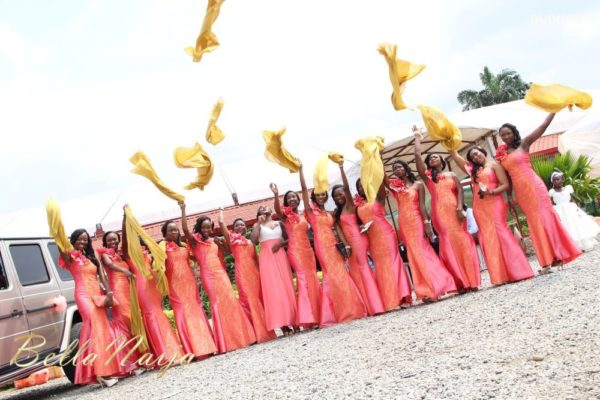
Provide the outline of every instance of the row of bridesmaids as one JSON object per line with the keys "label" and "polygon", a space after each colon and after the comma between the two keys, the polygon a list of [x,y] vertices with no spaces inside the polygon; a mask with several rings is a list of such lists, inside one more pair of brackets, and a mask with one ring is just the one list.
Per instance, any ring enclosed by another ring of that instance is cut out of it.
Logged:
{"label": "row of bridesmaids", "polygon": [[[221,211],[219,223],[224,238],[213,237],[214,222],[205,216],[199,217],[190,233],[184,203],[180,204],[183,236],[174,221],[166,221],[162,228],[163,246],[166,252],[165,275],[168,282],[168,297],[173,309],[177,334],[173,331],[162,309],[162,295],[156,283],[161,277],[145,275],[142,270],[156,272],[151,255],[144,249],[144,266],[137,265],[127,252],[127,230],[123,228],[123,247],[116,232],[105,233],[97,261],[88,233],[77,229],[70,238],[75,250],[61,256],[61,264],[74,274],[76,301],[83,318],[80,343],[91,339],[92,346],[85,350],[98,356],[92,365],[77,364],[76,383],[95,383],[114,384],[117,378],[139,371],[134,350],[128,360],[110,359],[103,350],[115,337],[131,338],[134,331],[130,308],[132,302],[139,303],[149,353],[169,359],[191,355],[197,359],[274,339],[278,329],[286,336],[297,330],[324,327],[411,305],[413,288],[418,301],[435,301],[445,294],[477,290],[481,282],[476,246],[466,227],[462,186],[454,173],[446,170],[446,162],[440,154],[421,155],[420,136],[414,127],[416,168],[421,180],[417,180],[407,163],[397,160],[393,165],[393,176],[385,178],[374,203],[368,203],[360,179],[356,183],[357,194],[353,197],[341,160],[339,166],[343,184],[332,187],[331,194],[337,209],[329,213],[325,208],[329,193],[309,193],[300,165],[301,197],[294,191],[285,192],[281,205],[277,186],[273,183],[274,211],[261,205],[249,239],[245,237],[246,225],[242,219],[233,220],[233,231],[228,231]],[[498,147],[497,162],[489,159],[484,149],[474,146],[467,151],[466,160],[456,152],[450,153],[457,166],[470,175],[476,194],[473,206],[481,246],[492,284],[498,285],[530,278],[535,275],[526,257],[507,225],[507,205],[502,194],[513,191],[527,218],[537,257],[544,273],[551,267],[574,259],[581,253],[560,223],[542,182],[533,171],[528,156],[529,146],[542,134],[553,118],[552,113],[536,131],[522,140],[515,126],[506,124],[499,130],[505,145]],[[204,312],[192,266],[192,259],[198,264],[201,283],[209,298],[212,321],[211,325]],[[398,205],[398,235],[386,217],[384,204],[389,190]],[[236,296],[225,267],[224,252],[230,252],[235,260]],[[431,246],[432,228],[438,233],[440,245],[439,257]],[[409,266],[407,270],[399,253],[400,241],[407,248]],[[425,206],[425,189],[431,194],[431,219]],[[113,320],[109,321],[104,307],[112,307]],[[322,280],[317,276],[317,260],[322,269]],[[313,246],[308,232],[312,230]],[[104,289],[98,285],[97,274]]]}

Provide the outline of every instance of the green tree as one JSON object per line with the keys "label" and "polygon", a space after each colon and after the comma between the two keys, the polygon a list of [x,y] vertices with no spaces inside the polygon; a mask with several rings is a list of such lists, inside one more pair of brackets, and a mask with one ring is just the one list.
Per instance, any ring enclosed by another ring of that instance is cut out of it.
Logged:
{"label": "green tree", "polygon": [[529,88],[530,84],[523,81],[521,77],[516,71],[508,69],[503,69],[500,73],[496,74],[492,73],[486,65],[483,71],[480,75],[480,79],[484,88],[481,90],[464,90],[458,93],[457,98],[458,102],[463,106],[463,111],[475,109],[495,104],[503,103],[524,98],[526,92]]}

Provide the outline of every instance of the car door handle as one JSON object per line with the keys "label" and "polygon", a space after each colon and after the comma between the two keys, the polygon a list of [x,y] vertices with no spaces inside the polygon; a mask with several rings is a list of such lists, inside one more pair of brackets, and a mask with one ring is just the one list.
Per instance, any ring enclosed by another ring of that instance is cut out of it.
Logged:
{"label": "car door handle", "polygon": [[1,320],[18,317],[23,315],[23,312],[24,311],[15,309],[9,314],[2,315],[0,316],[0,320]]}
{"label": "car door handle", "polygon": [[[56,307],[56,304],[52,303],[52,304],[42,306],[30,309],[26,309],[27,313],[32,313],[47,310]],[[21,313],[22,315],[22,312]]]}

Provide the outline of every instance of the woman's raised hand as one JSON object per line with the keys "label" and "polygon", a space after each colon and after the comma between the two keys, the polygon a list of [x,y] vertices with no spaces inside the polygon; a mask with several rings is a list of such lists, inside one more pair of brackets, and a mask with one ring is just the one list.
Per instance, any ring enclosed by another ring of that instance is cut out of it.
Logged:
{"label": "woman's raised hand", "polygon": [[279,194],[277,185],[274,183],[270,183],[270,185],[269,186],[274,195],[278,196],[277,195]]}

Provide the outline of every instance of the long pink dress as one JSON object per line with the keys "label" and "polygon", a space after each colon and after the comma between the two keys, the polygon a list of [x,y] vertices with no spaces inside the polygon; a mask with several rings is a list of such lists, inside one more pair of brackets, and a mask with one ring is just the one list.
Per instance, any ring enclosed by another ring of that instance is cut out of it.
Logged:
{"label": "long pink dress", "polygon": [[178,335],[185,354],[193,354],[199,359],[216,352],[217,348],[200,298],[196,281],[189,264],[189,253],[188,248],[179,246],[176,242],[166,241],[165,246],[167,256],[165,273],[169,286],[169,299],[174,313],[174,317]]}
{"label": "long pink dress", "polygon": [[298,215],[289,207],[283,207],[283,211],[286,216],[284,224],[288,237],[287,255],[291,266],[296,274],[297,288],[297,302],[298,316],[297,325],[311,326],[320,322],[320,312],[321,290],[317,272],[315,256],[309,240],[308,232],[309,226],[303,215]]}
{"label": "long pink dress", "polygon": [[[534,275],[526,257],[507,224],[508,207],[502,195],[484,196],[482,200],[477,194],[473,201],[473,211],[479,230],[478,236],[492,284],[498,285],[530,278]],[[478,171],[478,179],[473,184],[473,192],[478,194],[480,182],[492,190],[498,186],[498,180],[493,168],[487,166]],[[467,163],[469,174],[471,168]]]}
{"label": "long pink dress", "polygon": [[[109,361],[114,351],[109,349],[109,345],[115,340],[115,333],[110,324],[107,314],[106,308],[97,306],[93,298],[102,299],[103,293],[98,283],[97,272],[97,267],[79,251],[71,250],[69,254],[71,258],[71,267],[67,265],[60,256],[58,265],[70,271],[73,276],[75,284],[74,296],[77,307],[82,318],[82,325],[79,338],[79,349],[87,345],[80,355],[79,362],[76,361],[75,384],[90,384],[97,383],[96,376],[111,377],[125,375],[126,371],[120,365],[121,357],[116,357]],[[81,362],[93,353],[97,356],[91,364]]]}
{"label": "long pink dress", "polygon": [[262,225],[259,238],[260,243],[259,264],[259,269],[267,329],[272,330],[283,327],[287,327],[295,325],[297,320],[297,307],[290,265],[285,252],[283,248],[279,248],[278,252],[273,253],[272,249],[274,245],[282,240],[282,230],[280,224],[278,224],[272,229],[267,225]]}
{"label": "long pink dress", "polygon": [[251,241],[240,234],[234,233],[230,233],[231,251],[235,261],[235,279],[240,303],[244,312],[254,328],[254,332],[258,343],[265,342],[276,338],[275,331],[267,329],[266,325],[265,312],[262,298],[260,276],[255,249]]}
{"label": "long pink dress", "polygon": [[[150,350],[156,359],[162,355],[164,359],[181,359],[184,355],[182,346],[171,326],[167,317],[163,311],[163,301],[162,296],[157,287],[155,275],[151,280],[146,279],[130,257],[127,261],[130,269],[135,276],[135,281],[136,289],[146,336]],[[152,272],[152,260],[146,249],[142,247],[146,269]]]}
{"label": "long pink dress", "polygon": [[555,261],[569,262],[581,255],[581,251],[563,226],[549,198],[547,189],[540,177],[536,174],[532,167],[529,153],[519,148],[507,155],[502,155],[503,152],[499,152],[498,160],[507,171],[510,176],[517,200],[526,217],[531,237],[540,266],[549,266]]}
{"label": "long pink dress", "polygon": [[323,272],[323,291],[321,313],[321,327],[337,323],[346,322],[367,316],[366,307],[361,298],[358,290],[346,270],[344,260],[336,248],[337,241],[333,232],[334,220],[330,213],[312,205],[312,213],[306,213],[306,217],[312,228],[316,254]]}
{"label": "long pink dress", "polygon": [[453,279],[431,246],[424,232],[424,222],[419,209],[419,194],[414,185],[407,188],[401,181],[394,179],[389,182],[398,207],[399,235],[406,245],[416,295],[418,299],[426,299],[435,300],[447,293],[456,291],[456,286]]}
{"label": "long pink dress", "polygon": [[193,251],[195,257],[200,267],[200,273],[203,286],[209,298],[211,310],[214,334],[218,352],[222,353],[242,348],[256,342],[256,337],[251,324],[242,309],[241,305],[236,297],[225,267],[219,255],[219,247],[212,239],[204,240],[197,234],[193,234],[196,241]]}
{"label": "long pink dress", "polygon": [[477,250],[474,240],[467,230],[466,219],[460,222],[457,215],[458,200],[457,193],[458,189],[455,180],[440,173],[437,177],[437,184],[429,177],[425,183],[431,195],[431,218],[439,239],[439,256],[453,277],[458,289],[478,288],[481,283],[480,271]]}
{"label": "long pink dress", "polygon": [[385,310],[375,277],[375,273],[370,267],[368,259],[368,253],[369,243],[366,234],[362,234],[355,213],[342,213],[340,216],[339,224],[344,235],[351,248],[349,260],[350,269],[349,272],[361,295],[363,301],[367,307],[368,316],[384,312]]}
{"label": "long pink dress", "polygon": [[371,204],[365,202],[360,196],[356,196],[354,200],[358,215],[363,224],[372,222],[367,232],[369,244],[369,252],[374,263],[376,280],[383,302],[386,311],[396,308],[401,304],[412,304],[412,299],[410,282],[399,252],[396,234],[394,229],[386,217],[384,206],[377,201]]}
{"label": "long pink dress", "polygon": [[[108,278],[110,287],[113,292],[116,303],[112,308],[112,318],[111,325],[117,337],[124,342],[128,342],[133,336],[131,329],[131,312],[130,289],[130,282],[128,277],[124,274],[120,272],[112,270],[104,265]],[[99,259],[102,264],[102,255],[106,254],[113,264],[122,269],[129,270],[128,263],[114,249],[101,247],[96,251]],[[136,350],[134,350],[135,344],[133,340],[120,351],[125,355],[131,351],[132,355],[127,359],[125,368],[128,373],[138,367],[135,362],[142,355]]]}

